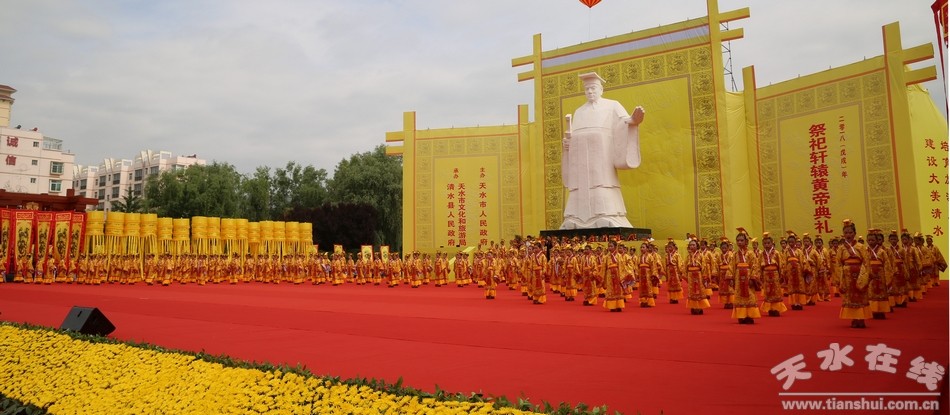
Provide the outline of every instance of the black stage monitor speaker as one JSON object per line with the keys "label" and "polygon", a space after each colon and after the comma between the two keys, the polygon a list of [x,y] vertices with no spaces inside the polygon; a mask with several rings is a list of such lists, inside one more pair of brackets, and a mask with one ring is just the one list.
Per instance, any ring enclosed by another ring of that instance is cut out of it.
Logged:
{"label": "black stage monitor speaker", "polygon": [[92,307],[86,307],[74,306],[64,320],[60,328],[79,332],[85,334],[105,336],[113,332],[115,327],[98,308]]}

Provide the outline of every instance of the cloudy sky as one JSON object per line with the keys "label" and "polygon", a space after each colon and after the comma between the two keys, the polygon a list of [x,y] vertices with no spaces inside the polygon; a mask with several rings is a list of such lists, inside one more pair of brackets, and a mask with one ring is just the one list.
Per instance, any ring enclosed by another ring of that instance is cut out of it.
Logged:
{"label": "cloudy sky", "polygon": [[[139,150],[154,149],[230,163],[246,174],[259,166],[280,167],[291,161],[333,171],[339,160],[382,144],[386,131],[402,130],[402,112],[416,110],[419,129],[516,123],[516,105],[532,103],[532,82],[517,83],[516,77],[525,67],[511,68],[511,59],[532,53],[532,35],[541,32],[544,50],[561,47],[707,15],[705,0],[605,0],[590,10],[576,0],[489,0],[467,1],[399,0],[303,0],[297,1],[213,0],[0,0],[0,82],[18,89],[11,124],[39,128],[46,135],[62,139],[81,165],[98,164],[106,157],[133,158]],[[745,29],[745,38],[732,42],[734,70],[741,91],[741,68],[755,64],[758,85],[762,86],[883,54],[881,26],[900,20],[904,47],[937,42],[929,0],[719,0],[720,11],[750,7],[751,17],[730,24]],[[925,84],[943,109],[944,96],[942,79]]]}

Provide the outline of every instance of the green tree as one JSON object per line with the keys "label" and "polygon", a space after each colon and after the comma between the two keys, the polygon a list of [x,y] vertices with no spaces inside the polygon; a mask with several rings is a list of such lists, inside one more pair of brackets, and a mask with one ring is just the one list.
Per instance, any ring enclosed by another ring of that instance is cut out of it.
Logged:
{"label": "green tree", "polygon": [[270,167],[257,167],[254,173],[243,181],[243,190],[245,203],[242,217],[252,221],[275,220],[272,215],[271,198],[271,178]]}
{"label": "green tree", "polygon": [[145,203],[143,197],[134,193],[132,187],[130,186],[126,189],[126,194],[119,200],[111,201],[111,210],[116,212],[137,213],[145,212]]}
{"label": "green tree", "polygon": [[182,170],[163,172],[160,176],[151,176],[147,182],[145,196],[149,205],[160,217],[190,217],[194,216],[237,217],[244,213],[241,208],[247,204],[242,189],[243,176],[230,164],[214,162],[209,165],[195,165]]}
{"label": "green tree", "polygon": [[342,160],[336,167],[333,177],[327,184],[331,203],[347,203],[366,204],[377,210],[376,244],[389,245],[401,251],[402,235],[402,158],[386,155],[385,145],[379,145],[372,151],[353,155],[348,159]]}
{"label": "green tree", "polygon": [[276,169],[270,182],[271,186],[271,213],[274,218],[282,220],[293,210],[301,208],[314,208],[326,202],[327,198],[327,172],[323,169],[317,169],[309,165],[305,167],[293,161],[287,163],[286,167]]}

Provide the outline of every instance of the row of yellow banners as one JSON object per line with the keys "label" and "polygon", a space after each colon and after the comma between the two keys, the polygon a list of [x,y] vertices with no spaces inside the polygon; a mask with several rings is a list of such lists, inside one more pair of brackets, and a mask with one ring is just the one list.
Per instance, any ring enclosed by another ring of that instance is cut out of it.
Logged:
{"label": "row of yellow banners", "polygon": [[28,257],[38,264],[53,260],[67,265],[84,254],[109,255],[179,255],[184,254],[242,256],[251,255],[281,256],[316,253],[316,248],[313,244],[311,223],[272,221],[251,222],[246,219],[235,219],[197,216],[190,219],[161,218],[154,214],[91,211],[87,212],[54,212],[27,210],[0,209],[0,261],[4,272],[10,272],[12,263]]}

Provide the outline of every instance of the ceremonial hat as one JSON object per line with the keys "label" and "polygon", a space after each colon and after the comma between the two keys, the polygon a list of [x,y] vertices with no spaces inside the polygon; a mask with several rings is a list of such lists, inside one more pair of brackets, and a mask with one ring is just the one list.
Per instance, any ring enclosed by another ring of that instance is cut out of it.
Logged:
{"label": "ceremonial hat", "polygon": [[579,77],[583,83],[598,81],[603,84],[607,82],[595,72],[587,72],[589,73],[580,74]]}

